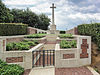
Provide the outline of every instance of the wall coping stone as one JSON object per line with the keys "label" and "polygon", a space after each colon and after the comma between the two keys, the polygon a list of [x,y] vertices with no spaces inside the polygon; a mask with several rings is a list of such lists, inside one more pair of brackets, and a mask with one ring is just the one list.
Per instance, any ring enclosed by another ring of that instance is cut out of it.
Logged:
{"label": "wall coping stone", "polygon": [[13,38],[24,37],[28,35],[17,35],[15,36],[0,36],[1,40],[3,38]]}

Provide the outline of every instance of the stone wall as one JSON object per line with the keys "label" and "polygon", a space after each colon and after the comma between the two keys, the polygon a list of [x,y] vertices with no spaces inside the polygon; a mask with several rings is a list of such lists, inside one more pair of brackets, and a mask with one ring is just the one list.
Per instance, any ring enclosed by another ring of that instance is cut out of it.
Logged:
{"label": "stone wall", "polygon": [[32,27],[28,27],[27,30],[27,34],[36,34],[37,33],[37,29]]}
{"label": "stone wall", "polygon": [[8,63],[9,64],[18,64],[24,68],[27,69],[31,69],[32,67],[33,59],[32,55],[32,51],[37,50],[41,50],[43,48],[43,44],[38,44],[38,45],[34,47],[29,50],[23,51],[6,51],[6,39],[2,38],[0,40],[0,59]]}
{"label": "stone wall", "polygon": [[45,30],[37,29],[37,33],[46,33],[47,35],[47,31]]}
{"label": "stone wall", "polygon": [[6,41],[7,43],[18,42],[22,41],[24,38],[25,37],[13,37],[9,38],[6,38]]}
{"label": "stone wall", "polygon": [[31,27],[28,27],[27,32],[27,34],[31,34],[42,33],[46,33],[48,32],[44,30]]}
{"label": "stone wall", "polygon": [[69,34],[78,35],[78,32],[77,27],[74,27],[74,28],[66,31],[66,34]]}
{"label": "stone wall", "polygon": [[78,67],[88,65],[92,64],[91,63],[91,37],[89,36],[77,36],[77,48],[62,49],[61,49],[59,44],[56,44],[55,51],[56,49],[55,54],[55,67],[57,68],[72,67]]}

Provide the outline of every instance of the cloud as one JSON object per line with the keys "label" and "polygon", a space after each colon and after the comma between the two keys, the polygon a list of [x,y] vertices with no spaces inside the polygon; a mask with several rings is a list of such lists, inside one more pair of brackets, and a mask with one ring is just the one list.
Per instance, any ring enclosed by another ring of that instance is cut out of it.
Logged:
{"label": "cloud", "polygon": [[42,13],[46,13],[44,14],[48,15],[49,18],[51,18],[51,14],[52,10],[50,8],[51,4],[54,3],[55,3],[55,4],[57,8],[55,10],[55,24],[57,25],[57,29],[62,30],[70,29],[80,24],[85,23],[90,23],[91,20],[95,22],[100,22],[100,8],[99,10],[100,6],[100,0],[95,0],[97,1],[93,0],[3,0],[3,1],[7,7],[11,8],[9,9],[15,8],[22,9],[26,9],[27,7],[31,9],[34,12],[38,14]]}

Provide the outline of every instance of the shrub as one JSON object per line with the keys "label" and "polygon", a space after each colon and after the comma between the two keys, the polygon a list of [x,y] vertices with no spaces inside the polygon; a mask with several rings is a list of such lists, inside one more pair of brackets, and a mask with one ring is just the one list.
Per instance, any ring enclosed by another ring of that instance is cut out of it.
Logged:
{"label": "shrub", "polygon": [[46,34],[34,34],[26,36],[26,38],[41,38],[46,36]]}
{"label": "shrub", "polygon": [[32,41],[24,40],[24,41],[17,43],[8,43],[6,47],[7,51],[14,50],[29,50],[31,46],[34,46],[38,44],[38,41]]}
{"label": "shrub", "polygon": [[60,34],[59,37],[62,38],[73,38],[72,34]]}
{"label": "shrub", "polygon": [[23,71],[24,73],[24,68],[21,67],[21,66],[14,64],[12,64],[8,65],[7,63],[0,60],[0,75],[22,75]]}
{"label": "shrub", "polygon": [[31,46],[35,46],[36,45],[35,42],[30,41],[26,43]]}
{"label": "shrub", "polygon": [[14,45],[12,43],[9,43],[9,45],[8,43],[6,47],[8,51],[12,49]]}
{"label": "shrub", "polygon": [[32,41],[36,43],[34,44],[38,44],[40,43],[36,40]]}
{"label": "shrub", "polygon": [[29,50],[30,48],[31,47],[27,44],[23,43],[16,43],[15,47],[13,47],[13,51],[14,49],[17,50]]}
{"label": "shrub", "polygon": [[76,41],[74,40],[70,41],[62,40],[60,43],[60,47],[63,48],[76,48]]}
{"label": "shrub", "polygon": [[27,34],[27,25],[26,24],[18,23],[0,23],[0,36],[5,36],[18,35],[22,35]]}
{"label": "shrub", "polygon": [[81,35],[87,35],[92,36],[92,41],[96,43],[98,46],[100,51],[100,23],[95,23],[93,24],[83,24],[78,26],[78,33]]}
{"label": "shrub", "polygon": [[60,34],[65,34],[67,32],[63,31],[60,31]]}

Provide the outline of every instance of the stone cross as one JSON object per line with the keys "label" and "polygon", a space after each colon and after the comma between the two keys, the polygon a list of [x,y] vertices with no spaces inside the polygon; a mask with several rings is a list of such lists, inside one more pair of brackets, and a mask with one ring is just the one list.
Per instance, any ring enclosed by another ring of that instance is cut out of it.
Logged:
{"label": "stone cross", "polygon": [[52,25],[56,25],[54,23],[54,8],[57,8],[53,5],[55,4],[53,2],[52,7],[49,8],[52,8]]}

